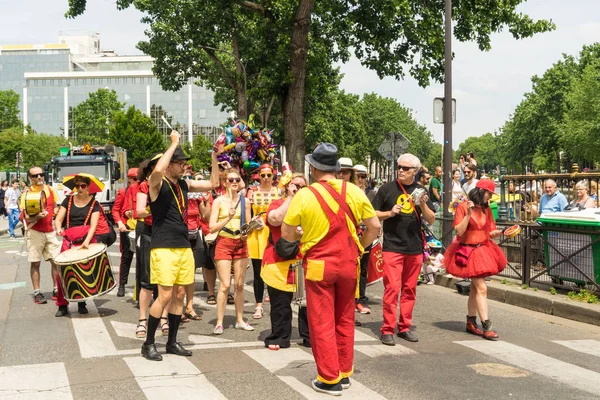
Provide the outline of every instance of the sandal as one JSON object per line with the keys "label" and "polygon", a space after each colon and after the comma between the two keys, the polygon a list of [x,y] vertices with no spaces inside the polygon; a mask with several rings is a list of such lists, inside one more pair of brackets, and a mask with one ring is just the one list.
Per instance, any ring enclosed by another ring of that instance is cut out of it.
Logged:
{"label": "sandal", "polygon": [[268,349],[271,350],[280,350],[280,346],[276,344],[270,344],[269,346],[268,344]]}
{"label": "sandal", "polygon": [[169,332],[168,318],[164,318],[162,317],[160,318],[161,322],[163,320],[168,321],[166,322],[161,324],[160,327],[162,332],[162,336],[168,336]]}
{"label": "sandal", "polygon": [[253,319],[261,319],[263,316],[264,311],[262,307],[256,307],[255,309],[255,313],[253,315]]}
{"label": "sandal", "polygon": [[188,318],[188,322],[190,320],[198,321],[203,319],[202,318],[201,316],[197,314],[192,310],[192,312],[187,312],[185,313],[185,317]]}
{"label": "sandal", "polygon": [[190,319],[188,318],[186,313],[184,313],[183,315],[182,313],[181,319],[181,323],[189,323],[190,321]]}
{"label": "sandal", "polygon": [[147,319],[139,319],[139,322],[136,328],[135,334],[137,338],[142,338],[146,337],[147,331],[145,324],[141,323],[147,321]]}
{"label": "sandal", "polygon": [[210,305],[216,305],[216,296],[214,295],[209,295],[207,298],[206,303]]}
{"label": "sandal", "polygon": [[229,294],[228,295],[227,300],[227,304],[234,304],[234,299],[233,295]]}

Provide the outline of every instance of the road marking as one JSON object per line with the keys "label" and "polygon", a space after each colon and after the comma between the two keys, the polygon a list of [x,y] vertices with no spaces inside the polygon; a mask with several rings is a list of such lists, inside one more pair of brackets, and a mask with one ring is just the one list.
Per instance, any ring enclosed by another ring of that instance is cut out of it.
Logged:
{"label": "road marking", "polygon": [[0,290],[9,290],[18,288],[25,287],[25,282],[14,282],[10,283],[4,283],[0,284]]}
{"label": "road marking", "polygon": [[213,399],[226,400],[226,398],[215,386],[211,384],[198,368],[185,358],[178,356],[164,355],[161,362],[148,361],[141,357],[123,358],[133,374],[138,384],[146,396],[148,400],[179,399]]}
{"label": "road marking", "polygon": [[595,340],[566,340],[562,341],[553,341],[553,342],[579,352],[595,356],[600,358],[600,342]]}
{"label": "road marking", "polygon": [[69,306],[71,314],[71,319],[81,354],[83,358],[88,358],[103,357],[111,355],[117,355],[118,353],[116,348],[101,317],[99,317],[98,312],[93,300],[87,301],[88,314],[83,316],[77,313],[77,303],[72,302]]}
{"label": "road marking", "polygon": [[[274,351],[266,349],[256,350],[244,350],[243,352],[256,361],[301,395],[310,400],[316,400],[323,399],[323,395],[313,390],[309,382],[302,382],[293,376],[285,375],[277,375],[276,372],[284,369],[291,369],[310,368],[312,374],[316,374],[316,369],[313,356],[304,350],[296,348],[292,348],[279,351]],[[385,398],[351,378],[352,386],[343,392],[344,399],[365,400],[363,399],[376,400],[385,400]]]}
{"label": "road marking", "polygon": [[63,363],[49,363],[45,364],[25,365],[5,367],[0,367],[0,398],[5,399],[50,400],[71,400],[72,398],[69,382],[65,367]]}
{"label": "road marking", "polygon": [[355,342],[370,341],[378,341],[380,340],[376,338],[360,331],[356,329],[355,330],[355,339],[354,337]]}
{"label": "road marking", "polygon": [[188,340],[192,343],[197,344],[201,344],[228,343],[233,342],[233,340],[227,339],[218,338],[214,336],[201,335],[197,335],[189,334],[188,336]]}
{"label": "road marking", "polygon": [[594,372],[578,366],[561,361],[503,341],[494,342],[477,340],[478,341],[458,341],[454,343],[467,347],[521,368],[550,378],[578,389],[584,391],[597,395],[600,391],[600,373]]}
{"label": "road marking", "polygon": [[419,354],[415,351],[401,345],[389,346],[381,344],[379,345],[355,345],[355,350],[372,358],[384,356],[395,356],[414,355]]}
{"label": "road marking", "polygon": [[[132,339],[144,341],[147,337],[138,338],[135,333],[138,324],[127,323],[118,321],[110,321],[115,331],[118,336],[127,338]],[[166,343],[167,337],[163,336],[159,334],[155,336],[155,340],[158,342]]]}

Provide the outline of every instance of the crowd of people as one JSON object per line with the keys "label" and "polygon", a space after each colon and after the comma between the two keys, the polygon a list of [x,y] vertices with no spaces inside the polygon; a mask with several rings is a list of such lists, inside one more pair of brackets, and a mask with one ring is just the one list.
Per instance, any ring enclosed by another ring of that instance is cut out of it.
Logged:
{"label": "crowd of people", "polygon": [[[124,297],[135,253],[135,295],[140,309],[135,334],[145,339],[140,353],[151,362],[163,360],[155,344],[156,332],[167,337],[166,353],[189,357],[193,354],[177,339],[180,324],[203,317],[194,310],[195,270],[202,269],[208,304],[216,305],[215,335],[225,335],[226,304],[235,304],[235,329],[251,332],[255,329],[244,317],[246,273],[252,264],[255,308],[251,319],[263,319],[268,302],[271,331],[264,340],[265,347],[275,351],[290,347],[292,338],[292,303],[299,304],[298,329],[302,345],[312,349],[318,372],[311,385],[316,391],[337,395],[350,386],[354,369],[353,350],[356,315],[371,313],[367,291],[368,265],[374,243],[382,242],[383,283],[384,287],[381,343],[395,346],[394,336],[413,343],[419,340],[412,328],[417,283],[427,243],[421,226],[433,223],[442,192],[440,167],[432,178],[413,154],[403,154],[397,161],[397,178],[374,190],[369,184],[369,168],[339,156],[335,145],[321,142],[306,158],[314,184],[303,174],[286,171],[277,177],[274,165],[262,164],[245,183],[241,170],[218,160],[219,148],[213,151],[209,179],[189,169],[188,158],[179,145],[180,133],[172,131],[170,147],[127,171],[128,187],[119,190],[109,219],[94,196],[99,191],[94,177],[81,171],[72,178],[73,193],[60,202],[54,189],[45,183],[42,169],[34,165],[28,172],[31,193],[45,192],[45,208],[35,215],[23,214],[35,303],[47,303],[40,289],[40,264],[43,259],[51,264],[57,318],[70,313],[56,257],[76,247],[86,249],[97,243],[112,246],[118,233],[121,253],[116,296]],[[465,181],[460,187],[470,200],[457,209],[454,223],[458,236],[446,254],[445,267],[455,275],[472,278],[475,286],[468,303],[466,331],[493,340],[497,338],[488,316],[484,277],[501,271],[507,261],[491,239],[499,234],[486,204],[494,190],[492,181],[474,179],[475,164],[469,163],[454,175],[458,187],[462,173]],[[4,197],[10,216],[19,196],[8,189]],[[78,301],[78,313],[88,313],[85,301]],[[473,250],[465,257],[461,255],[465,248]],[[483,330],[476,324],[479,314]],[[19,209],[25,208],[23,195]]]}

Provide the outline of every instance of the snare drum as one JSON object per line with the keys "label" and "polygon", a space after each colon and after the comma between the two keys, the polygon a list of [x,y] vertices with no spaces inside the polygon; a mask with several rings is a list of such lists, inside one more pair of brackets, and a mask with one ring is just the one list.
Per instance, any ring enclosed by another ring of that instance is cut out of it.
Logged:
{"label": "snare drum", "polygon": [[32,191],[28,191],[24,194],[25,212],[28,216],[36,216],[46,208],[47,201],[45,192],[42,190],[34,192]]}
{"label": "snare drum", "polygon": [[106,251],[106,245],[99,243],[90,244],[89,249],[72,248],[61,253],[54,259],[59,269],[59,274],[62,286],[67,300],[73,302],[78,302],[83,301],[106,294],[113,289],[116,285]]}
{"label": "snare drum", "polygon": [[131,252],[135,253],[136,249],[136,232],[134,231],[132,231],[128,233],[128,237],[130,246],[129,248]]}
{"label": "snare drum", "polygon": [[293,295],[293,302],[300,307],[306,307],[307,303],[306,302],[306,295],[304,274],[304,270],[302,260],[298,260],[295,264],[296,274],[296,290]]}

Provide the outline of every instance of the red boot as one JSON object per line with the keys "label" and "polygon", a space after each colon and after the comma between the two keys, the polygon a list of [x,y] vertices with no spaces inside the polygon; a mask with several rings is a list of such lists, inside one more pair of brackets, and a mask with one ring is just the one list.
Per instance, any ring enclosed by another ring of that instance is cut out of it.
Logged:
{"label": "red boot", "polygon": [[485,321],[482,321],[483,329],[483,338],[494,341],[498,339],[499,337],[497,333],[496,332],[492,330],[492,323],[489,319]]}
{"label": "red boot", "polygon": [[482,336],[483,332],[478,326],[477,323],[476,316],[468,316],[467,314],[466,332],[472,334],[480,336]]}

